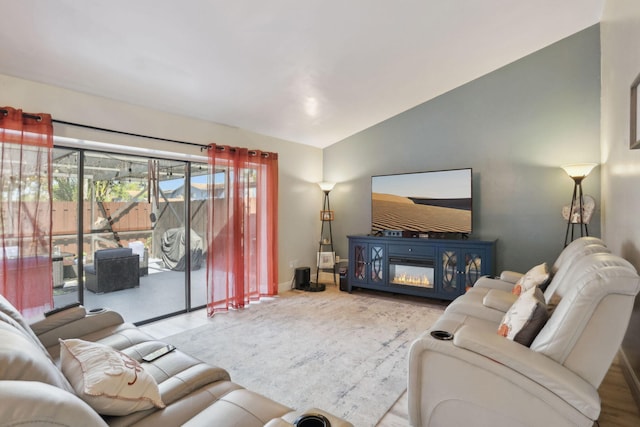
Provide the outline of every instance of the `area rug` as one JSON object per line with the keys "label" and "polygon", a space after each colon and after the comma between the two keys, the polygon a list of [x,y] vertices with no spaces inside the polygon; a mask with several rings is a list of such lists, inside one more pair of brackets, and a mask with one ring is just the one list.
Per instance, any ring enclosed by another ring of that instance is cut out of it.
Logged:
{"label": "area rug", "polygon": [[411,342],[429,327],[442,313],[443,305],[426,299],[399,297],[387,294],[359,291],[349,294],[329,286],[325,292],[311,293],[299,291],[287,292],[280,296],[251,306],[247,309],[223,314],[217,314],[204,325],[164,339],[186,352],[204,361],[225,368],[234,382],[298,410],[316,407],[326,410],[349,421],[357,427],[374,426],[406,389],[408,352]]}

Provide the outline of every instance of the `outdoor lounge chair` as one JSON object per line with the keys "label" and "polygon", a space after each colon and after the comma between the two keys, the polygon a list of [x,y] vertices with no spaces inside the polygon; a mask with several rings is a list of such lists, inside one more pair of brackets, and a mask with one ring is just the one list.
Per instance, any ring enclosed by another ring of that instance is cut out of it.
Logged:
{"label": "outdoor lounge chair", "polygon": [[139,256],[132,253],[132,248],[111,248],[107,249],[97,250],[94,254],[94,258],[93,265],[89,265],[85,266],[85,285],[87,289],[95,293],[105,293],[139,286]]}

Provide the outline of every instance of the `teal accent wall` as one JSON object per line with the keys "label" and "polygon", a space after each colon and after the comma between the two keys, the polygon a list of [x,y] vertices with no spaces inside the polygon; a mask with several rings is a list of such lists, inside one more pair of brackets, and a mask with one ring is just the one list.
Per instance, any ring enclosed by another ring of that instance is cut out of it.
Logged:
{"label": "teal accent wall", "polygon": [[[570,202],[574,183],[559,166],[567,163],[600,162],[600,33],[598,24],[578,33],[330,146],[323,151],[323,179],[339,182],[331,194],[331,205],[335,212],[333,229],[336,251],[342,259],[348,255],[346,235],[370,233],[370,179],[372,175],[472,167],[473,171],[473,194],[474,214],[472,239],[497,239],[497,270],[507,269],[525,271],[541,261],[553,262],[564,246],[566,224],[561,215],[562,206]],[[584,191],[596,199],[598,208],[589,226],[590,235],[600,236],[600,170],[599,166],[583,182]],[[429,79],[429,71],[425,69],[424,78]]]}

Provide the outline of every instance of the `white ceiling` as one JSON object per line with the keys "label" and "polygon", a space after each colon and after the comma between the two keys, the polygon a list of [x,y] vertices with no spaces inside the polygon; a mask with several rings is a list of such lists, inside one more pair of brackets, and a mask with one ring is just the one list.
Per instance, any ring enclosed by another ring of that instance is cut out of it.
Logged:
{"label": "white ceiling", "polygon": [[0,0],[0,73],[241,128],[303,144],[325,147],[581,30],[599,22],[605,0],[184,0]]}

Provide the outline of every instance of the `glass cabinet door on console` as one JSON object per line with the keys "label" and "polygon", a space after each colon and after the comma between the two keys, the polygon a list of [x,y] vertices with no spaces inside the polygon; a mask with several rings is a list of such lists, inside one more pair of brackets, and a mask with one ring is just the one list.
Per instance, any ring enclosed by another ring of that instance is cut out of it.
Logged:
{"label": "glass cabinet door on console", "polygon": [[351,276],[352,280],[356,286],[362,284],[382,284],[386,281],[385,268],[386,264],[385,245],[376,243],[354,242],[351,246],[351,252],[350,257],[353,261],[352,272]]}
{"label": "glass cabinet door on console", "polygon": [[440,258],[442,264],[441,267],[440,289],[445,293],[455,294],[459,294],[460,273],[458,267],[458,258],[456,250],[442,250]]}
{"label": "glass cabinet door on console", "polygon": [[467,252],[464,254],[465,266],[465,291],[474,285],[479,278],[484,275],[482,266],[482,262],[484,255],[479,251],[477,252]]}
{"label": "glass cabinet door on console", "polygon": [[484,250],[462,249],[449,249],[443,246],[439,257],[441,264],[440,293],[451,295],[453,297],[463,294],[468,288],[472,287],[476,280],[483,275],[482,260],[486,251]]}

